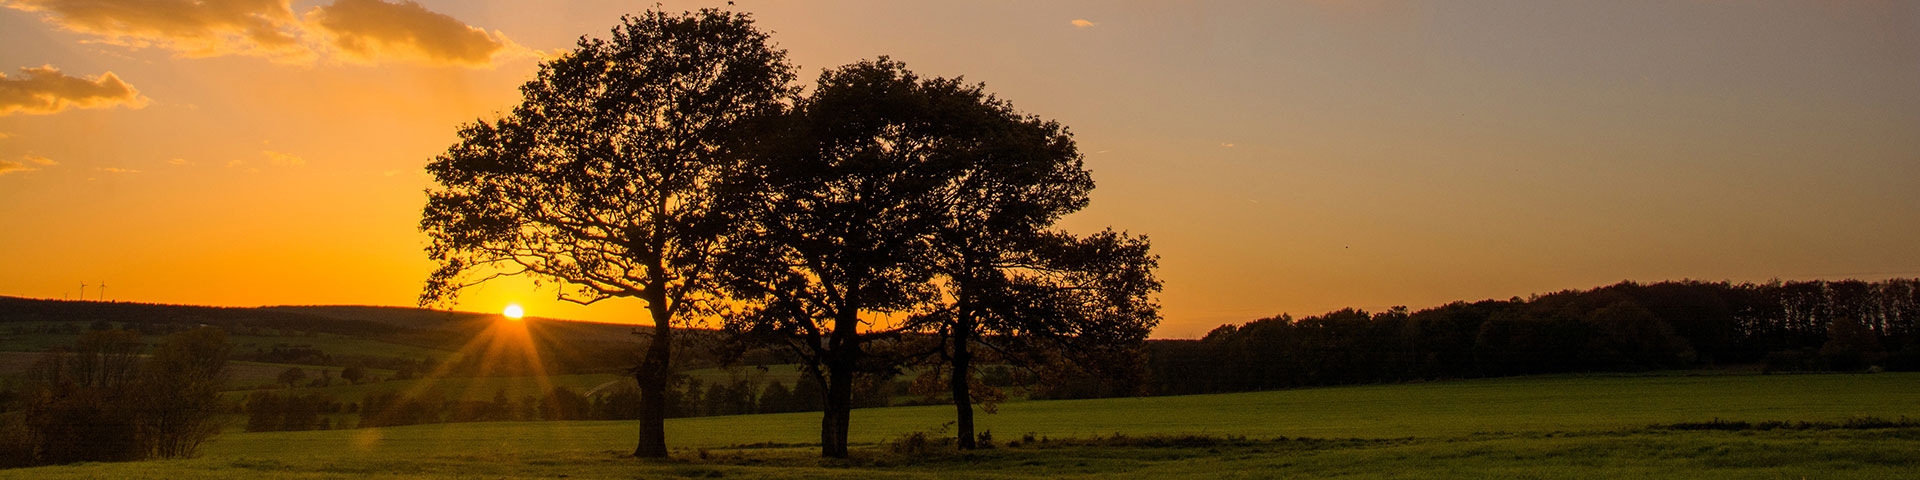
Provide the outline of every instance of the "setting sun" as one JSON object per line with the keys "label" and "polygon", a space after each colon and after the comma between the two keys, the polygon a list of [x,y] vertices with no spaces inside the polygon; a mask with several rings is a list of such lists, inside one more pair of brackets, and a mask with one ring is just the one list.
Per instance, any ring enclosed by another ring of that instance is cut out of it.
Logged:
{"label": "setting sun", "polygon": [[524,315],[524,311],[523,307],[517,304],[509,304],[504,309],[502,313],[506,318],[517,320],[521,319]]}

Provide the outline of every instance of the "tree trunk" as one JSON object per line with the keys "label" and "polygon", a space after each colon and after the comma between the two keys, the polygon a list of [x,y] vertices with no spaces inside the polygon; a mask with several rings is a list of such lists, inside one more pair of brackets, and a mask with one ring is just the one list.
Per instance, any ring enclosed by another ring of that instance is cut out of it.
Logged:
{"label": "tree trunk", "polygon": [[952,339],[953,343],[950,381],[951,395],[956,411],[957,439],[959,448],[969,450],[976,449],[973,411],[970,393],[970,370],[971,354],[969,347],[973,325],[968,315],[962,314],[956,321]]}
{"label": "tree trunk", "polygon": [[639,434],[638,445],[632,456],[644,458],[664,458],[668,456],[664,427],[667,409],[667,389],[670,376],[670,367],[672,340],[671,314],[667,309],[663,295],[648,296],[649,309],[654,319],[654,333],[641,364],[634,371],[634,377],[640,389]]}
{"label": "tree trunk", "polygon": [[853,367],[853,362],[840,358],[844,355],[836,355],[834,359],[830,362],[827,395],[821,432],[822,456],[833,458],[846,458],[848,454],[848,431],[850,424]]}
{"label": "tree trunk", "polygon": [[861,351],[856,332],[857,318],[845,314],[836,326],[827,356],[828,380],[821,435],[823,457],[844,458],[848,457],[848,437],[851,413],[854,375]]}

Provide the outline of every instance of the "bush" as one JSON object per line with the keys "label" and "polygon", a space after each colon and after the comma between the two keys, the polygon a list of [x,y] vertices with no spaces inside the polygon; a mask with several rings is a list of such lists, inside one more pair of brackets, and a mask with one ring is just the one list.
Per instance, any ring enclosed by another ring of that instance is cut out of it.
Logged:
{"label": "bush", "polygon": [[326,394],[315,393],[306,395],[278,395],[268,392],[259,392],[250,396],[245,405],[245,411],[248,417],[246,428],[248,432],[273,431],[299,431],[325,429],[327,423],[322,414],[340,412],[341,406]]}
{"label": "bush", "polygon": [[15,414],[0,415],[0,469],[24,467],[33,465],[35,445],[30,432],[22,420],[23,415]]}
{"label": "bush", "polygon": [[1885,361],[1885,370],[1890,371],[1911,372],[1916,371],[1920,371],[1920,345],[1910,345],[1902,350],[1889,354]]}
{"label": "bush", "polygon": [[926,432],[912,432],[885,443],[886,448],[889,453],[906,456],[920,456],[953,450],[954,439],[941,435],[932,435]]}
{"label": "bush", "polygon": [[203,442],[219,431],[213,417],[221,409],[217,397],[229,351],[224,332],[206,327],[173,334],[144,362],[139,354],[145,347],[136,332],[94,330],[83,333],[70,352],[52,351],[36,361],[29,375],[31,382],[23,410],[0,434],[0,450],[31,452],[23,457],[11,455],[8,463],[54,464],[87,461],[121,461],[157,457],[167,458],[191,456]]}

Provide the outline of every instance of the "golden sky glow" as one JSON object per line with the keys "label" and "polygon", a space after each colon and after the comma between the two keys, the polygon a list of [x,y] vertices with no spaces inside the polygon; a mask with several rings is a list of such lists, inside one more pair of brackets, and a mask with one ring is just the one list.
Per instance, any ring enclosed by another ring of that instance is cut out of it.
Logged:
{"label": "golden sky glow", "polygon": [[[1164,322],[1156,337],[1193,337],[1219,324],[1275,315],[1498,298],[1633,279],[1762,280],[1920,276],[1920,6],[1910,2],[985,2],[739,2],[789,53],[807,81],[821,69],[886,54],[929,76],[965,75],[1024,110],[1071,126],[1098,184],[1092,206],[1064,223],[1080,233],[1108,226],[1149,235],[1162,259]],[[428,181],[421,166],[453,142],[456,125],[511,107],[542,53],[570,47],[580,35],[604,36],[620,15],[651,4],[613,1],[145,0],[0,0],[0,265],[0,294],[57,299],[105,281],[110,299],[218,305],[339,304],[411,305],[431,267],[416,228]],[[503,281],[464,294],[461,309],[487,311],[516,302],[544,317],[633,322],[646,318],[638,300],[577,307],[522,281]],[[674,11],[725,2],[667,2]]]}

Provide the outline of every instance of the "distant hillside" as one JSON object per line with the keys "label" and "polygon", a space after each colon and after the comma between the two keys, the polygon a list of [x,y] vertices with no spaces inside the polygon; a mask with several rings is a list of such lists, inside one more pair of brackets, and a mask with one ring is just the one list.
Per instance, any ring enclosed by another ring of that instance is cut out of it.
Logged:
{"label": "distant hillside", "polygon": [[[462,332],[476,331],[502,319],[498,314],[449,311],[402,307],[358,306],[274,306],[259,308],[264,310],[322,317],[347,321],[376,323],[417,330],[442,330]],[[652,328],[643,326],[533,317],[525,319],[532,328],[540,329],[556,340],[567,341],[600,341],[616,338],[624,339],[633,337],[635,331],[648,332]]]}
{"label": "distant hillside", "polygon": [[[438,369],[460,375],[518,375],[535,366],[523,362],[504,362],[473,350],[498,347],[497,326],[506,320],[497,315],[397,307],[329,306],[217,307],[136,303],[47,300],[0,296],[0,327],[30,323],[92,324],[106,322],[120,328],[165,331],[169,329],[139,327],[214,325],[234,335],[286,337],[288,345],[314,344],[301,335],[330,334],[398,345],[465,353],[441,361],[452,362]],[[597,373],[618,371],[633,364],[639,336],[650,329],[638,326],[537,318],[511,324],[523,328],[539,355],[540,369],[548,373]],[[326,365],[354,361],[325,345],[310,345],[272,361]],[[63,331],[77,336],[78,326]],[[397,353],[391,357],[411,358]]]}
{"label": "distant hillside", "polygon": [[329,317],[294,311],[236,307],[220,307],[114,302],[47,300],[0,296],[0,324],[27,322],[94,322],[99,321],[141,324],[201,324],[221,327],[232,332],[244,327],[326,333],[355,336],[381,336],[398,334],[406,330],[395,325],[364,320]]}

